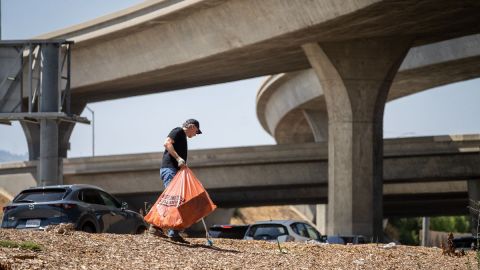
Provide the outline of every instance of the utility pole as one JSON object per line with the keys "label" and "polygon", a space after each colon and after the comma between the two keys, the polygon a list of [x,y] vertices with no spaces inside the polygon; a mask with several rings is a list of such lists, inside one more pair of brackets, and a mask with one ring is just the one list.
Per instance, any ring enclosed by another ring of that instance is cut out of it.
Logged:
{"label": "utility pole", "polygon": [[2,1],[0,0],[0,40],[2,40]]}
{"label": "utility pole", "polygon": [[430,234],[430,228],[429,230],[430,224],[430,218],[428,217],[423,217],[422,220],[422,226],[421,245],[424,246],[428,246],[430,241],[429,232]]}
{"label": "utility pole", "polygon": [[[67,109],[70,101],[69,89],[70,73],[70,65],[67,64],[66,77],[62,77],[63,65],[65,61],[69,62],[72,41],[50,39],[48,40],[1,40],[0,45],[0,55],[9,57],[2,57],[0,67],[0,96],[9,95],[10,99],[0,99],[0,122],[6,122],[17,121],[33,123],[38,123],[29,131],[32,136],[32,148],[34,159],[38,159],[36,185],[43,186],[63,184],[63,157],[59,154],[61,147],[67,147],[59,144],[63,131],[59,129],[60,122],[64,121],[74,123],[90,123],[88,119],[70,114]],[[28,112],[26,106],[22,107],[23,98],[21,93],[29,93],[28,102]],[[24,55],[28,56],[28,67],[25,71],[21,66]],[[38,82],[32,92],[33,78],[38,73]],[[60,83],[60,80],[68,80],[64,90]],[[21,80],[16,78],[28,78],[24,88]],[[31,65],[33,59],[39,64]],[[34,50],[40,52],[35,55]],[[67,50],[63,55],[62,50]],[[15,71],[12,75],[11,69]]]}

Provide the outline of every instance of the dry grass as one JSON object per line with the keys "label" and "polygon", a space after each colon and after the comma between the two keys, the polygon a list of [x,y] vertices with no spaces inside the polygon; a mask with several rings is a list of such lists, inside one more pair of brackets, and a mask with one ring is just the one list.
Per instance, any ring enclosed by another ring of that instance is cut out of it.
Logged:
{"label": "dry grass", "polygon": [[[381,245],[325,245],[298,243],[284,243],[280,246],[286,253],[280,252],[276,242],[251,241],[222,239],[214,239],[214,247],[205,246],[205,239],[190,238],[191,245],[178,244],[148,234],[142,235],[91,234],[70,231],[66,228],[52,228],[47,231],[13,230],[0,230],[0,241],[19,243],[28,242],[40,246],[42,250],[34,249],[25,249],[18,246],[0,247],[0,270],[25,269],[183,269],[356,269],[478,269],[475,251],[467,252],[466,256],[459,257],[443,255],[443,249],[406,246],[398,246],[387,250]],[[252,223],[257,220],[278,219],[303,219],[288,206],[278,207],[242,208],[237,210],[238,216],[231,222],[235,224]]]}
{"label": "dry grass", "polygon": [[204,246],[205,239],[189,239],[191,245],[173,243],[151,235],[135,235],[89,234],[81,232],[75,232],[71,234],[59,234],[54,231],[0,230],[0,239],[18,242],[30,241],[43,246],[41,251],[34,251],[17,248],[0,248],[0,269],[55,269],[215,269],[477,269],[474,252],[467,252],[466,256],[460,257],[444,256],[440,248],[431,248],[402,246],[386,249],[379,245],[326,245],[295,243],[282,243],[282,248],[286,250],[286,254],[280,253],[277,244],[268,242],[221,239],[215,239],[213,247]]}

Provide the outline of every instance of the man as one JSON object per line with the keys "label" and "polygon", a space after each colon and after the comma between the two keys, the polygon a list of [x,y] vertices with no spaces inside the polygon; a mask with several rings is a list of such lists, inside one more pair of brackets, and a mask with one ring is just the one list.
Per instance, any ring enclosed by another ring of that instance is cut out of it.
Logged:
{"label": "man", "polygon": [[[187,138],[192,138],[198,134],[202,134],[198,120],[192,119],[187,119],[181,127],[174,128],[168,135],[164,144],[165,149],[160,170],[160,174],[164,187],[166,188],[174,177],[178,170],[182,167],[186,165],[188,148]],[[179,232],[175,230],[169,230],[167,235],[171,240],[179,242],[186,242],[179,234]],[[152,226],[150,228],[150,232],[158,236],[164,237],[162,230]]]}

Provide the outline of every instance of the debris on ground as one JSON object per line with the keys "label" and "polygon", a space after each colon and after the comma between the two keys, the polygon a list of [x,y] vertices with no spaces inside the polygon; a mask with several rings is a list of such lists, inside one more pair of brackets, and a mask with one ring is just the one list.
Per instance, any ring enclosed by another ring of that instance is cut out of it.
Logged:
{"label": "debris on ground", "polygon": [[456,257],[464,256],[466,255],[464,250],[456,250],[453,241],[454,238],[453,233],[450,233],[447,240],[447,244],[441,243],[442,254],[444,255],[453,256],[458,256]]}
{"label": "debris on ground", "polygon": [[383,245],[382,248],[387,249],[391,249],[396,247],[396,244],[394,242],[390,242],[390,243]]}
{"label": "debris on ground", "polygon": [[54,225],[49,225],[44,228],[44,231],[49,232],[66,235],[67,234],[73,234],[73,233],[75,230],[75,224],[71,223],[60,223],[62,224]]}
{"label": "debris on ground", "polygon": [[467,251],[465,256],[444,256],[441,249],[412,246],[396,245],[395,248],[385,249],[376,244],[354,245],[341,245],[331,244],[325,245],[291,242],[281,243],[281,249],[288,252],[279,252],[278,242],[253,241],[226,239],[215,239],[215,246],[206,246],[204,238],[188,238],[189,244],[176,243],[150,234],[134,235],[102,234],[92,234],[75,231],[70,234],[53,233],[39,230],[26,230],[0,229],[0,240],[23,242],[27,241],[35,243],[43,248],[39,251],[0,247],[0,269],[159,269],[477,269],[476,255],[474,251]]}

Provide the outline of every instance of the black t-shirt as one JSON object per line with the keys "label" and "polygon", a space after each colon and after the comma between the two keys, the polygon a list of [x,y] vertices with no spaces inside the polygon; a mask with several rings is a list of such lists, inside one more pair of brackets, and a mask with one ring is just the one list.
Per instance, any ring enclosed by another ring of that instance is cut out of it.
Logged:
{"label": "black t-shirt", "polygon": [[[169,133],[168,137],[174,141],[173,146],[178,155],[187,161],[187,152],[188,148],[187,141],[187,137],[185,131],[180,127],[176,127]],[[174,157],[170,155],[170,154],[166,148],[163,155],[162,164],[161,168],[178,168],[178,163]]]}

